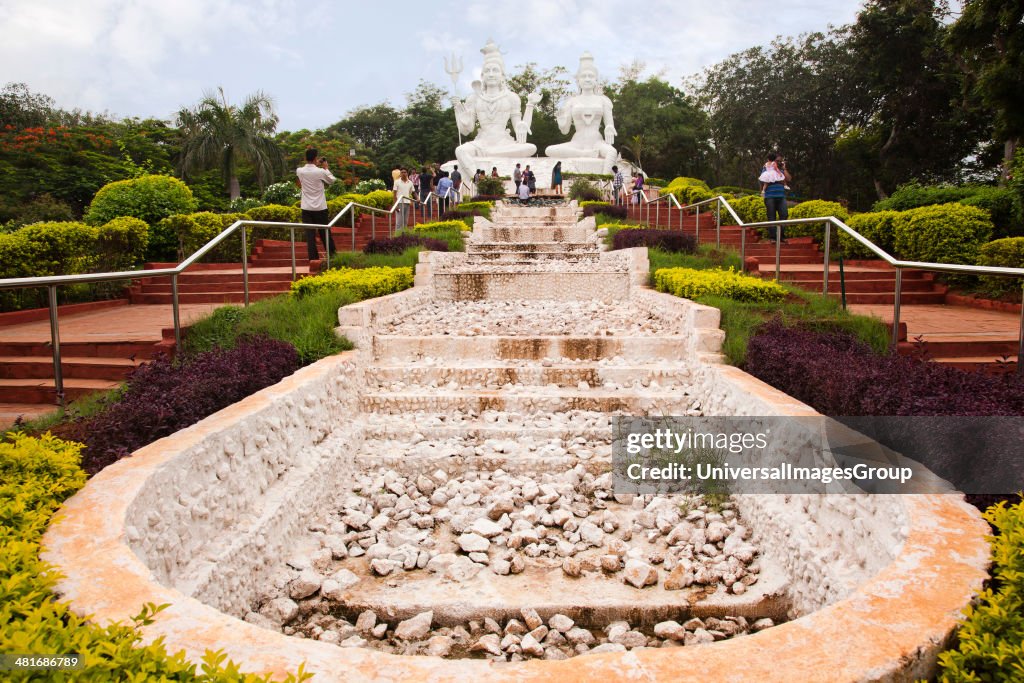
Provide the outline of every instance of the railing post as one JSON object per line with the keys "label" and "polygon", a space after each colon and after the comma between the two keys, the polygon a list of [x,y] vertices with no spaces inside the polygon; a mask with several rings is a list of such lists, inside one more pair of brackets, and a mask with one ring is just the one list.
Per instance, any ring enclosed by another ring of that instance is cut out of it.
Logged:
{"label": "railing post", "polygon": [[247,261],[247,243],[246,226],[242,224],[241,229],[242,259],[243,280],[244,302],[245,307],[249,305],[250,295]]}
{"label": "railing post", "polygon": [[660,228],[660,200],[656,205],[656,218],[655,222],[657,228]]}
{"label": "railing post", "polygon": [[351,229],[351,251],[356,252],[356,210],[354,207],[351,210],[351,217],[350,221]]}
{"label": "railing post", "polygon": [[900,318],[900,306],[902,279],[902,269],[897,265],[895,276],[894,299],[894,305],[892,331],[892,350],[895,352],[898,347]]}
{"label": "railing post", "polygon": [[828,292],[830,269],[830,242],[831,222],[826,222],[825,225],[824,248],[824,266],[823,287],[822,292],[824,296],[828,296]]}
{"label": "railing post", "polygon": [[65,403],[64,387],[61,360],[60,342],[58,320],[56,285],[48,285],[48,299],[51,335],[51,340],[54,374],[55,392],[58,403],[63,407]]}
{"label": "railing post", "polygon": [[371,212],[371,239],[375,241],[375,227],[376,211]]}
{"label": "railing post", "polygon": [[781,280],[781,240],[779,236],[781,231],[780,226],[776,225],[775,227],[776,233],[775,245],[776,249],[775,260],[775,279],[777,282]]}
{"label": "railing post", "polygon": [[721,249],[721,233],[720,235],[721,228],[720,205],[716,202],[715,214],[716,224],[716,249]]}
{"label": "railing post", "polygon": [[740,255],[741,257],[741,270],[745,270],[745,250],[747,229],[744,225],[740,225],[741,231],[740,235],[741,235]]}
{"label": "railing post", "polygon": [[695,242],[697,247],[699,248],[699,231],[700,209],[699,205],[694,208],[696,208],[695,219]]}
{"label": "railing post", "polygon": [[181,329],[180,318],[180,307],[178,281],[178,274],[176,273],[171,276],[172,284],[172,313],[175,338],[175,352],[180,353],[182,349]]}
{"label": "railing post", "polygon": [[296,280],[296,258],[295,235],[295,228],[290,226],[291,248],[291,278],[293,282]]}

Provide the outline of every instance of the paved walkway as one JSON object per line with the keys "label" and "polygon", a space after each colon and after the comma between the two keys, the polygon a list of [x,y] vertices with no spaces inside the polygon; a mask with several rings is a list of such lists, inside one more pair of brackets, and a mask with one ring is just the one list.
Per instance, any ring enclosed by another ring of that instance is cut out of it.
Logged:
{"label": "paved walkway", "polygon": [[[962,306],[944,305],[902,305],[900,312],[900,320],[907,325],[909,341],[918,336],[937,341],[1006,340],[1018,339],[1020,332],[1020,314]],[[851,312],[873,316],[891,324],[893,316],[893,306],[888,304],[853,304],[848,307]]]}
{"label": "paved walkway", "polygon": [[[162,339],[161,329],[173,327],[173,314],[171,305],[137,305],[116,307],[83,313],[61,316],[59,320],[61,343],[78,342],[127,341],[158,342]],[[50,342],[49,320],[43,320],[0,327],[0,344],[7,342]],[[0,429],[9,427],[20,415],[29,420],[55,410],[53,405],[0,403]],[[223,304],[182,304],[180,308],[181,323],[186,325]]]}

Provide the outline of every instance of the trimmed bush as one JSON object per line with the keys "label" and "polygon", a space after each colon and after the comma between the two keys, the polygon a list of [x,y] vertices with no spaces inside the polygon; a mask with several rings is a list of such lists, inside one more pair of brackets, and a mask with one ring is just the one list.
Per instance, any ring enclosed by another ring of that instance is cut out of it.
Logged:
{"label": "trimmed bush", "polygon": [[696,253],[696,242],[695,238],[680,231],[645,229],[627,229],[616,232],[613,238],[612,247],[615,250],[636,247],[660,248],[667,252],[682,253]]}
{"label": "trimmed bush", "polygon": [[667,185],[667,189],[670,191],[676,187],[693,186],[701,187],[706,190],[710,189],[706,182],[698,178],[686,177],[676,177]]}
{"label": "trimmed bush", "polygon": [[406,289],[413,285],[413,268],[404,268],[376,267],[372,268],[331,270],[319,276],[303,278],[291,284],[291,293],[300,297],[327,290],[348,289],[354,292],[359,299],[363,299],[386,295]]}
{"label": "trimmed bush", "polygon": [[188,213],[195,210],[197,203],[190,188],[179,179],[161,175],[146,175],[141,177],[113,182],[106,185],[97,192],[85,214],[85,221],[92,225],[99,225],[121,216],[130,216],[138,218],[151,225],[166,217],[176,214]]}
{"label": "trimmed bush", "polygon": [[611,231],[626,230],[644,230],[649,228],[649,225],[645,223],[633,223],[611,222],[600,224],[600,227],[608,229]]}
{"label": "trimmed bush", "polygon": [[122,397],[95,416],[70,425],[68,436],[87,445],[82,467],[89,473],[94,473],[145,445],[190,425],[213,413],[279,381],[300,367],[299,357],[294,347],[284,342],[265,338],[252,338],[241,341],[234,349],[215,349],[198,355],[181,364],[175,364],[163,356],[137,367],[129,377]]}
{"label": "trimmed bush", "polygon": [[980,187],[971,195],[963,199],[959,203],[969,206],[973,206],[986,210],[990,215],[994,228],[992,238],[1024,236],[1024,227],[1020,210],[1015,200],[1015,195],[1013,191],[1007,188],[989,187]]}
{"label": "trimmed bush", "polygon": [[[849,213],[840,203],[821,200],[810,200],[796,205],[789,209],[789,219],[833,216],[845,222],[849,219]],[[785,237],[792,237],[809,236],[823,239],[824,229],[823,224],[813,224],[801,225],[785,225]]]}
{"label": "trimmed bush", "polygon": [[440,221],[421,223],[414,225],[412,229],[417,232],[421,231],[450,230],[466,231],[470,229],[467,223],[461,220],[448,220],[444,221]]}
{"label": "trimmed bush", "polygon": [[459,204],[458,209],[466,211],[479,211],[479,214],[489,218],[494,205],[493,201],[467,201]]}
{"label": "trimmed bush", "polygon": [[[238,220],[250,218],[249,214],[221,214],[210,212],[199,212],[191,214],[171,216],[159,222],[154,231],[161,244],[172,238],[177,244],[175,259],[181,259],[188,257]],[[205,258],[206,262],[236,263],[241,261],[241,233],[236,233],[215,247]],[[248,230],[246,236],[249,252],[258,237],[267,237],[265,228],[263,234],[258,234],[258,228]]]}
{"label": "trimmed bush", "polygon": [[[107,272],[129,270],[141,267],[145,259],[149,239],[149,226],[139,218],[125,216],[113,219],[97,229],[97,242],[98,270]],[[112,283],[119,287],[123,287],[123,283]]]}
{"label": "trimmed bush", "polygon": [[449,251],[448,243],[441,240],[404,233],[392,238],[385,238],[372,240],[364,247],[363,252],[367,254],[399,254],[410,248],[421,247],[425,250],[434,251]]}
{"label": "trimmed bush", "polygon": [[706,296],[720,296],[739,301],[758,302],[778,302],[785,298],[786,290],[776,282],[744,275],[736,272],[731,268],[727,271],[718,269],[710,270],[697,270],[686,268],[669,268],[656,271],[654,278],[655,286],[658,291],[667,292],[679,297],[692,298]]}
{"label": "trimmed bush", "polygon": [[96,261],[97,228],[78,222],[48,222],[37,223],[22,227],[16,233],[35,245],[33,250],[34,262],[30,269],[37,275],[63,275],[90,272]]}
{"label": "trimmed bush", "polygon": [[[1024,268],[1024,237],[1013,237],[1000,239],[984,244],[979,249],[977,265],[1003,267]],[[1020,295],[1022,290],[1022,280],[1017,278],[994,276],[984,276],[979,279],[985,292],[998,297],[1014,292]]]}
{"label": "trimmed bush", "polygon": [[872,208],[873,211],[880,211],[889,210],[904,211],[925,206],[958,202],[974,193],[975,188],[946,185],[924,186],[915,180],[900,186],[886,199],[877,201]]}
{"label": "trimmed bush", "polygon": [[711,189],[712,193],[715,195],[725,195],[728,200],[730,195],[737,196],[755,195],[759,195],[759,190],[734,186],[718,186]]}
{"label": "trimmed bush", "polygon": [[579,202],[586,201],[603,201],[603,194],[599,187],[593,182],[582,178],[575,178],[572,182],[567,194],[569,199],[574,199]]}
{"label": "trimmed bush", "polygon": [[253,208],[245,212],[248,218],[255,221],[287,222],[296,223],[301,223],[301,210],[297,207],[278,204],[269,204]]}
{"label": "trimmed bush", "polygon": [[[893,211],[881,211],[868,213],[854,214],[844,222],[852,228],[879,247],[891,255],[895,254],[895,221],[901,212]],[[842,231],[833,229],[833,234],[839,232],[839,244],[847,258],[854,258],[877,259],[878,256]]]}
{"label": "trimmed bush", "polygon": [[979,373],[971,373],[938,363],[928,363],[914,357],[876,354],[867,345],[846,332],[827,332],[783,325],[780,320],[773,320],[760,327],[748,343],[745,367],[746,371],[826,415],[841,416],[1017,415],[1024,414],[1024,382],[1015,376],[995,377]]}
{"label": "trimmed bush", "polygon": [[[767,213],[763,198],[758,195],[751,195],[729,200],[728,203],[736,213],[743,223],[761,222],[767,220]],[[723,210],[721,214],[721,225],[736,225],[728,211]]]}
{"label": "trimmed bush", "polygon": [[[163,607],[143,605],[131,625],[117,624],[101,627],[72,611],[68,603],[55,599],[56,575],[40,557],[42,535],[62,503],[84,485],[87,477],[79,466],[81,444],[64,441],[47,434],[37,438],[10,433],[0,443],[0,561],[0,652],[39,655],[74,652],[84,658],[84,668],[68,673],[11,673],[9,680],[119,681],[123,680],[242,681],[236,665],[216,653],[206,651],[201,669],[185,660],[184,652],[169,654],[160,640],[145,646],[138,627],[151,623],[149,618]],[[270,678],[250,675],[243,679],[252,683],[268,682]],[[298,678],[289,674],[290,682],[309,678],[300,670]]]}
{"label": "trimmed bush", "polygon": [[506,193],[504,181],[497,178],[492,178],[488,176],[477,181],[475,185],[477,195],[483,197],[496,197],[500,198],[504,197]]}
{"label": "trimmed bush", "polygon": [[938,679],[945,682],[1005,681],[1020,680],[1024,674],[1024,605],[1024,502],[1009,506],[1003,501],[989,508],[983,515],[997,532],[988,538],[992,551],[992,582],[980,595],[977,603],[968,607],[957,635],[959,643],[956,649],[940,653]]}
{"label": "trimmed bush", "polygon": [[989,240],[993,227],[987,212],[981,209],[956,203],[922,207],[900,213],[894,220],[894,248],[901,258],[913,261],[970,264],[976,263],[980,246]]}
{"label": "trimmed bush", "polygon": [[666,187],[665,192],[675,195],[681,204],[688,205],[714,198],[716,195],[704,185],[679,185]]}
{"label": "trimmed bush", "polygon": [[583,217],[604,215],[606,219],[613,219],[624,220],[628,218],[628,207],[624,205],[614,205],[605,203],[595,202],[583,207]]}

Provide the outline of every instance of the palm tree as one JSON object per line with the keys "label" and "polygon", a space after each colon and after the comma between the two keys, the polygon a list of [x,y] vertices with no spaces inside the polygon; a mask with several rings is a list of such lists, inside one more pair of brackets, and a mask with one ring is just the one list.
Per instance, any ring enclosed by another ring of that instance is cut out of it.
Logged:
{"label": "palm tree", "polygon": [[184,108],[177,113],[176,120],[184,135],[180,164],[182,175],[216,166],[220,167],[223,179],[233,201],[240,196],[237,168],[239,158],[247,160],[254,165],[261,189],[272,180],[276,171],[283,170],[285,156],[270,136],[274,133],[278,120],[271,97],[259,91],[247,97],[240,107],[228,104],[223,88],[219,87],[217,94],[207,91],[194,109]]}
{"label": "palm tree", "polygon": [[637,169],[642,170],[641,156],[645,147],[645,142],[644,137],[641,133],[640,135],[633,135],[629,144],[622,145],[623,150],[627,151],[634,157]]}

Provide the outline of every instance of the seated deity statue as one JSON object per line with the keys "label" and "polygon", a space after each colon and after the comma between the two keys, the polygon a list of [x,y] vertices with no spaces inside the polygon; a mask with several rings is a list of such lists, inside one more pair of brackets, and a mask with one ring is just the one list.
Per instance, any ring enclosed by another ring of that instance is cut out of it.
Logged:
{"label": "seated deity statue", "polygon": [[[484,56],[481,79],[473,83],[474,93],[463,101],[456,97],[452,98],[459,132],[464,135],[472,133],[478,122],[479,130],[475,138],[456,147],[456,157],[460,166],[464,168],[479,168],[478,161],[501,157],[530,157],[536,153],[536,146],[525,141],[532,123],[533,110],[542,98],[539,92],[532,93],[528,96],[525,111],[521,112],[521,98],[507,86],[503,60],[497,45],[493,41],[489,41],[481,51]],[[510,121],[515,132],[515,139],[510,134],[508,128]]]}
{"label": "seated deity statue", "polygon": [[[616,135],[612,113],[612,101],[598,90],[598,72],[589,51],[581,56],[576,78],[580,93],[570,98],[557,112],[557,121],[560,131],[567,135],[574,124],[577,131],[569,142],[548,146],[545,151],[546,156],[564,159],[575,158],[599,158],[603,160],[603,173],[611,173],[611,168],[616,162],[618,154],[612,144]],[[604,124],[603,138],[601,132],[602,120]]]}

